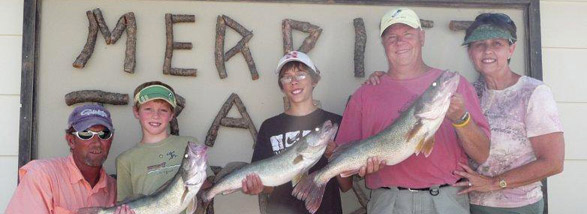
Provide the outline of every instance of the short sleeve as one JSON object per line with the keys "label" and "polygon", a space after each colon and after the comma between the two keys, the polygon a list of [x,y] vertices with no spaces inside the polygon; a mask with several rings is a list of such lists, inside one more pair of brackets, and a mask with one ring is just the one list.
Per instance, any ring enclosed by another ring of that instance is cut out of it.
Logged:
{"label": "short sleeve", "polygon": [[557,106],[551,91],[549,87],[543,84],[535,88],[528,102],[525,121],[526,127],[526,133],[528,137],[533,137],[547,134],[557,132],[561,132],[563,131],[558,112]]}
{"label": "short sleeve", "polygon": [[124,160],[124,156],[121,155],[116,158],[117,184],[117,197],[116,201],[122,201],[126,198],[133,195],[130,168],[127,164],[127,161]]}
{"label": "short sleeve", "polygon": [[269,138],[267,135],[267,125],[265,121],[261,126],[261,127],[257,135],[257,141],[256,141],[251,162],[254,162],[268,158],[272,156],[272,150],[270,147]]}
{"label": "short sleeve", "polygon": [[26,165],[19,170],[20,183],[17,187],[15,192],[8,205],[6,212],[7,214],[28,213],[38,213],[40,214],[54,212],[52,190],[48,181],[47,175],[37,170],[27,170]]}

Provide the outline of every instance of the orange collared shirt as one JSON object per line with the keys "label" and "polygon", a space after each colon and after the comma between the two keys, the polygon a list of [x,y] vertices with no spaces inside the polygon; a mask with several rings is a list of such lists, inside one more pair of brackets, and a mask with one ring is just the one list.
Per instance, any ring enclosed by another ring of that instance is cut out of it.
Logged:
{"label": "orange collared shirt", "polygon": [[103,168],[100,173],[100,178],[97,184],[92,188],[89,183],[85,180],[74,162],[72,155],[65,157],[46,160],[34,160],[19,169],[19,176],[20,182],[7,208],[5,213],[10,214],[32,213],[41,214],[61,214],[70,213],[82,207],[103,206],[111,206],[115,203],[116,197],[116,180],[106,174]]}

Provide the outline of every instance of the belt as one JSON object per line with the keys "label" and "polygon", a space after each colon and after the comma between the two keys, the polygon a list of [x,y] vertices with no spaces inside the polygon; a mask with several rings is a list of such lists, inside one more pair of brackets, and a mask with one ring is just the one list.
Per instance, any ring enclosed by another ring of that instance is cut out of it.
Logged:
{"label": "belt", "polygon": [[[436,186],[432,187],[424,188],[412,188],[400,187],[396,187],[397,189],[402,190],[407,190],[411,192],[424,192],[424,191],[428,192],[433,196],[435,196],[439,194],[439,189],[445,187],[450,186],[450,184],[443,184],[437,187]],[[383,187],[381,188],[388,189],[392,189],[389,187]]]}

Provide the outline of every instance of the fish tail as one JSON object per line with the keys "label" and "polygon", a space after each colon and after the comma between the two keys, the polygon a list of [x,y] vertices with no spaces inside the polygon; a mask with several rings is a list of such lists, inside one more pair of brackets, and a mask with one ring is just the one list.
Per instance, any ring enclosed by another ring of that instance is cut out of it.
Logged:
{"label": "fish tail", "polygon": [[322,200],[326,185],[326,183],[319,183],[315,181],[317,173],[316,171],[305,178],[297,184],[292,192],[292,195],[300,200],[304,200],[307,210],[311,213],[315,213],[320,206]]}

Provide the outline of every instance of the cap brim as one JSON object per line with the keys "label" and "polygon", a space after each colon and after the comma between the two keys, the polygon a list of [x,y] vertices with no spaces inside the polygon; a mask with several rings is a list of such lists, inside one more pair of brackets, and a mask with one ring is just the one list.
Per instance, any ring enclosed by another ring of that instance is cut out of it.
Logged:
{"label": "cap brim", "polygon": [[312,66],[306,63],[299,59],[295,58],[291,58],[284,60],[277,68],[275,71],[276,74],[279,74],[284,65],[288,64],[287,63],[296,61],[301,63],[305,65],[316,74],[319,74]]}
{"label": "cap brim", "polygon": [[114,131],[114,129],[112,125],[107,119],[100,117],[95,117],[85,120],[83,120],[77,123],[72,125],[75,130],[77,131],[81,131],[86,130],[92,127],[92,126],[101,125],[107,128],[111,131]]}

